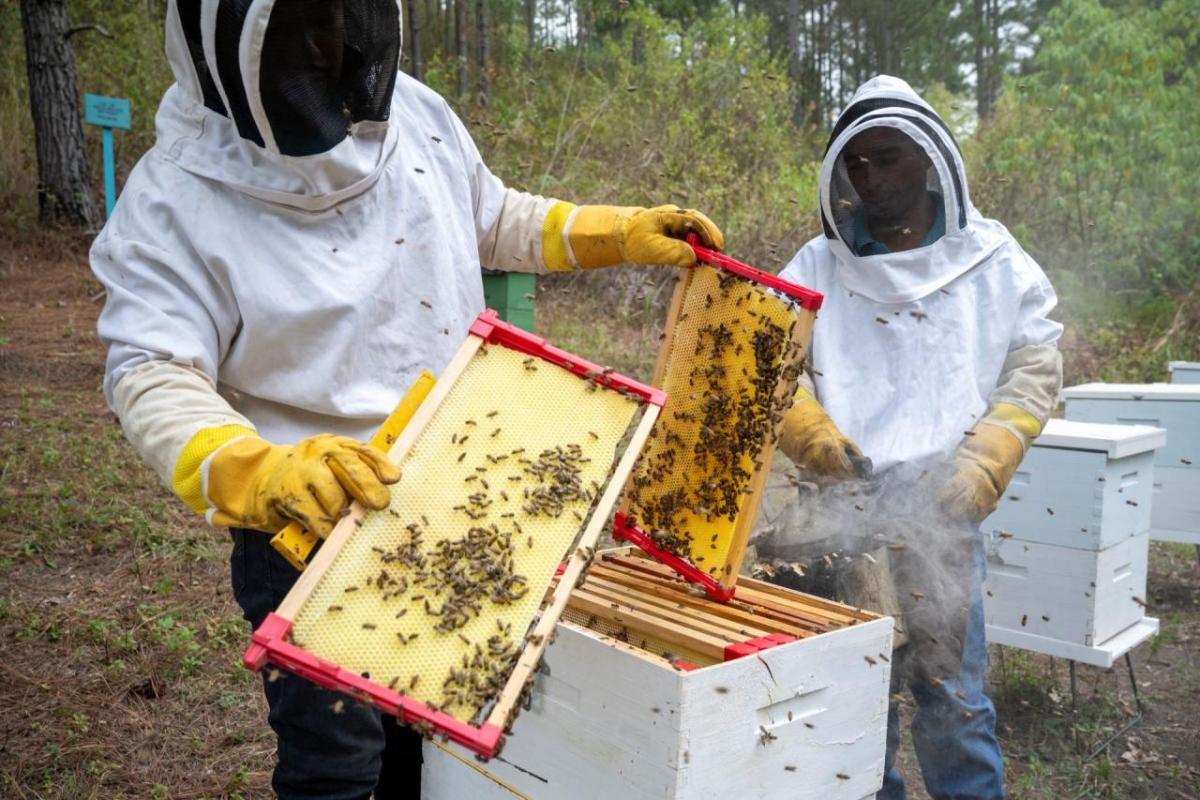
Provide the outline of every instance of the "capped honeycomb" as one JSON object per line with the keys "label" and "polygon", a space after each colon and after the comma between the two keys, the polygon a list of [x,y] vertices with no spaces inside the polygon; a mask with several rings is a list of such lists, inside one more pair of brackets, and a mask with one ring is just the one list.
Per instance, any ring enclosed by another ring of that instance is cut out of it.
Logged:
{"label": "capped honeycomb", "polygon": [[486,717],[515,663],[558,565],[569,555],[609,477],[622,440],[641,405],[638,401],[548,362],[501,346],[482,344],[399,464],[403,478],[392,487],[388,509],[369,512],[321,577],[293,621],[292,640],[311,654],[475,725]]}

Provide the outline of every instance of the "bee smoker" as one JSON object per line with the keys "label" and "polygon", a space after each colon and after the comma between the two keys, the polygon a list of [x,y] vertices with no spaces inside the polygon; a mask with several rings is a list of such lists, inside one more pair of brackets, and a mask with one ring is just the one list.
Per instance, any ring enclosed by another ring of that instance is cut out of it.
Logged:
{"label": "bee smoker", "polygon": [[754,540],[759,560],[755,575],[791,588],[893,616],[896,620],[894,648],[904,648],[893,664],[894,671],[920,678],[945,678],[959,674],[967,620],[971,608],[975,549],[974,529],[964,521],[948,520],[921,488],[932,485],[902,466],[870,479],[823,486],[807,482],[797,482],[797,508],[770,531]]}

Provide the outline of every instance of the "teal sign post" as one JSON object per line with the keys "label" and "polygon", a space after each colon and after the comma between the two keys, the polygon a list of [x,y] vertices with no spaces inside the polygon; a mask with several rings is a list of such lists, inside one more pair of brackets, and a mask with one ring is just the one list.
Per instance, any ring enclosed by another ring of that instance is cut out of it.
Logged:
{"label": "teal sign post", "polygon": [[131,126],[130,101],[125,98],[115,98],[89,94],[85,94],[85,108],[84,119],[85,123],[102,128],[104,180],[105,184],[105,219],[110,218],[116,198],[115,173],[115,163],[113,147],[113,128],[128,130]]}

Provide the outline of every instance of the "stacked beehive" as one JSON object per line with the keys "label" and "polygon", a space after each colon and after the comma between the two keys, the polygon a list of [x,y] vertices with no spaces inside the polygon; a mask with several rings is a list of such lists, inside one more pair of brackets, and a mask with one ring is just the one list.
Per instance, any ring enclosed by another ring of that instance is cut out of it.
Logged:
{"label": "stacked beehive", "polygon": [[1157,630],[1157,620],[1145,617],[1145,593],[1155,451],[1166,443],[1165,433],[1159,428],[1051,420],[1023,461],[997,511],[982,525],[988,548],[988,572],[985,582],[985,612],[988,640],[1105,667]]}

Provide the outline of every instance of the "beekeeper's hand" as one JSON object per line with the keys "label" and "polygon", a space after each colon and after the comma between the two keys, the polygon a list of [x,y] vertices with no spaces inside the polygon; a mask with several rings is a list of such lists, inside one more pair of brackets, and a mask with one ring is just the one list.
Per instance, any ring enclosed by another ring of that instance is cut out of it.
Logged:
{"label": "beekeeper's hand", "polygon": [[372,509],[385,509],[391,498],[386,485],[400,480],[400,471],[383,453],[351,438],[321,433],[292,445],[275,445],[257,436],[247,436],[231,441],[215,452],[208,467],[207,496],[215,508],[211,520],[214,525],[245,527],[274,533],[295,520],[305,529],[324,538],[330,533],[352,498]]}
{"label": "beekeeper's hand", "polygon": [[802,387],[797,390],[791,407],[786,413],[782,421],[778,447],[799,467],[820,476],[836,478],[851,478],[858,475],[853,459],[862,459],[861,450],[848,438],[840,430],[808,390]]}
{"label": "beekeeper's hand", "polygon": [[605,267],[623,263],[663,265],[690,267],[696,264],[696,254],[684,240],[688,233],[695,232],[704,246],[718,250],[724,249],[723,235],[717,226],[703,213],[693,210],[682,210],[673,204],[650,208],[591,205],[578,207],[568,222],[567,237],[576,262],[583,268]]}
{"label": "beekeeper's hand", "polygon": [[979,523],[995,510],[999,500],[1020,463],[1025,451],[1025,444],[1017,433],[1005,427],[987,422],[985,417],[970,433],[953,458],[953,473],[940,491],[939,502],[942,509],[953,518]]}

